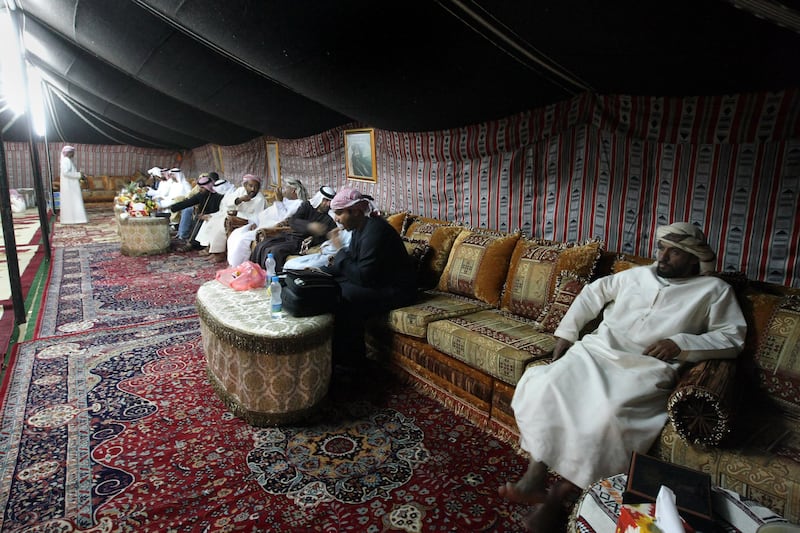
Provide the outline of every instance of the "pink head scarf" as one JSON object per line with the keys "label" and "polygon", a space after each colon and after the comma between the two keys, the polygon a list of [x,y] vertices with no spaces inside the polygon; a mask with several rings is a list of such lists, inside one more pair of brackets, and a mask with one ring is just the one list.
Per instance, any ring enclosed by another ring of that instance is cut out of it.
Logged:
{"label": "pink head scarf", "polygon": [[207,173],[203,173],[205,174],[201,174],[197,181],[197,185],[204,188],[210,192],[215,193],[214,184],[210,177]]}
{"label": "pink head scarf", "polygon": [[331,201],[330,208],[334,210],[345,209],[353,207],[359,204],[368,205],[368,202],[358,190],[351,187],[342,187],[335,195]]}
{"label": "pink head scarf", "polygon": [[380,213],[371,196],[364,195],[357,190],[351,187],[344,187],[338,191],[331,201],[330,209],[336,211],[336,210],[352,208],[362,210],[369,216],[378,216]]}
{"label": "pink head scarf", "polygon": [[261,179],[256,176],[252,174],[245,174],[242,179],[242,184],[243,184],[249,181],[255,181],[259,183],[260,186],[261,182]]}
{"label": "pink head scarf", "polygon": [[69,152],[73,152],[73,154],[76,150],[74,146],[66,145],[62,148],[61,153],[61,155],[64,156]]}

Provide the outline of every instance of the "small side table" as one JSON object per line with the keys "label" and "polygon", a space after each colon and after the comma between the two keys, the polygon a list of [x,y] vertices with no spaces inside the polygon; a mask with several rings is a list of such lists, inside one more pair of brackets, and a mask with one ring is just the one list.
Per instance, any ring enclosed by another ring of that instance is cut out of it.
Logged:
{"label": "small side table", "polygon": [[121,254],[128,256],[156,255],[168,252],[170,245],[169,219],[162,217],[151,217],[128,217],[119,219],[119,231],[121,243]]}
{"label": "small side table", "polygon": [[263,288],[240,291],[233,290],[215,279],[202,285],[198,290],[196,301],[200,322],[203,346],[207,363],[207,373],[212,386],[230,411],[252,425],[269,426],[289,424],[304,420],[316,410],[327,395],[331,376],[331,343],[334,319],[332,314],[298,318],[285,314],[280,318],[271,318],[267,290]]}
{"label": "small side table", "polygon": [[[627,474],[621,473],[594,483],[585,491],[574,507],[569,520],[567,531],[571,533],[614,533],[622,502],[622,495],[627,482]],[[737,493],[717,487],[712,487],[712,503],[719,531],[727,533],[755,533],[758,527],[766,523],[787,523],[784,519],[768,509],[752,502],[744,501]]]}

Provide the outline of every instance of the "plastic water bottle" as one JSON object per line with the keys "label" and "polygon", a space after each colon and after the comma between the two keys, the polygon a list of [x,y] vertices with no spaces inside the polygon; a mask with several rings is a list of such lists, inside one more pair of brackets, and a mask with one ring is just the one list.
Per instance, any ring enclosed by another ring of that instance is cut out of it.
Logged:
{"label": "plastic water bottle", "polygon": [[266,271],[267,275],[267,279],[270,280],[276,275],[276,262],[273,253],[268,253],[268,255],[265,264]]}
{"label": "plastic water bottle", "polygon": [[282,317],[282,310],[281,287],[278,276],[273,276],[270,286],[270,296],[271,318],[278,318]]}

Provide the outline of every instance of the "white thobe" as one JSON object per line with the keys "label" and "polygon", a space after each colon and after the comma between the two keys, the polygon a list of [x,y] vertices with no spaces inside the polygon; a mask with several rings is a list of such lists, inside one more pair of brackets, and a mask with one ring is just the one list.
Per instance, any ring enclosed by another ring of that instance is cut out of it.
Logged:
{"label": "white thobe", "polygon": [[[671,339],[681,350],[677,360],[694,362],[706,359],[736,357],[744,344],[746,325],[733,290],[722,280],[709,276],[665,280],[655,274],[655,264],[629,270],[597,280],[583,289],[553,334],[574,343],[560,359],[548,365],[528,368],[517,385],[512,405],[521,435],[521,446],[534,460],[543,462],[560,475],[578,486],[585,487],[601,478],[627,471],[632,451],[646,453],[663,428],[667,418],[667,400],[676,383],[679,362],[667,362],[642,354],[646,347],[662,339]],[[580,329],[603,311],[603,320],[598,329],[578,340]]]}
{"label": "white thobe", "polygon": [[62,157],[60,164],[60,224],[80,224],[88,222],[83,200],[80,182],[81,174],[77,169],[72,158]]}
{"label": "white thobe", "polygon": [[235,199],[247,194],[246,189],[242,186],[223,195],[219,211],[212,214],[209,220],[204,222],[198,232],[196,239],[201,245],[209,247],[209,253],[225,253],[227,242],[224,225],[228,210],[238,210],[237,216],[248,220],[249,223],[256,223],[258,214],[265,209],[265,199],[263,194],[258,194],[248,201],[235,205]]}
{"label": "white thobe", "polygon": [[255,239],[258,229],[273,227],[295,213],[303,201],[299,199],[284,199],[280,201],[276,201],[257,215],[256,229],[251,229],[251,223],[236,229],[228,236],[227,247],[227,257],[229,265],[237,266],[250,257],[252,243]]}

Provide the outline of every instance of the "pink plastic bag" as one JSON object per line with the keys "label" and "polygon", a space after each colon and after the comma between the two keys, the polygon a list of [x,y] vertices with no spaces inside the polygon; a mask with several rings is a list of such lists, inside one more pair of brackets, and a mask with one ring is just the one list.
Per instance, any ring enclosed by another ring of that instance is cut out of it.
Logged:
{"label": "pink plastic bag", "polygon": [[238,291],[264,287],[266,276],[266,271],[256,264],[250,261],[246,261],[235,267],[231,267],[217,271],[215,278],[222,283]]}

